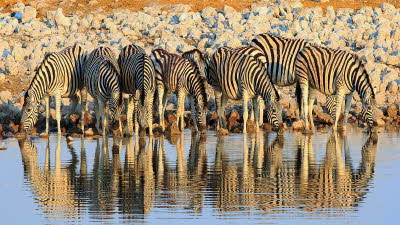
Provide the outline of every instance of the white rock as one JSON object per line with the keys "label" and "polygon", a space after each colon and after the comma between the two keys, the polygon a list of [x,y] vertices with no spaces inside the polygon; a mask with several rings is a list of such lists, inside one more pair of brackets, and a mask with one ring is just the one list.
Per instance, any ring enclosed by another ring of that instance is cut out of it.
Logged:
{"label": "white rock", "polygon": [[207,8],[202,9],[201,14],[202,18],[208,18],[213,17],[217,15],[217,10],[215,8],[209,7],[205,7]]}
{"label": "white rock", "polygon": [[36,18],[37,12],[35,8],[31,6],[28,6],[24,8],[24,11],[22,17],[22,23],[24,23],[28,22],[34,18]]}
{"label": "white rock", "polygon": [[14,58],[16,62],[20,62],[24,60],[25,60],[25,51],[22,47],[21,45],[18,45],[14,46],[14,47],[12,51],[12,55]]}
{"label": "white rock", "polygon": [[25,6],[23,3],[20,2],[15,4],[11,7],[11,11],[14,12],[22,12],[24,10]]}
{"label": "white rock", "polygon": [[71,20],[63,15],[62,8],[58,8],[54,15],[55,26],[56,25],[58,27],[69,27],[71,24]]}
{"label": "white rock", "polygon": [[0,100],[3,102],[7,103],[9,101],[7,100],[12,100],[12,93],[10,91],[6,90],[5,91],[1,91],[0,94]]}

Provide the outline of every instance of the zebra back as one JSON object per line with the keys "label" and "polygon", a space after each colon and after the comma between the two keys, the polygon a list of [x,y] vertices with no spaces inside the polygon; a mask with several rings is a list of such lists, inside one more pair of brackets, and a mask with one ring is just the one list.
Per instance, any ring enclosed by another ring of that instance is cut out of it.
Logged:
{"label": "zebra back", "polygon": [[309,43],[302,39],[291,39],[278,36],[271,34],[266,33],[258,35],[255,39],[252,40],[251,45],[256,48],[263,52],[268,73],[273,83],[279,86],[286,86],[294,84],[296,82],[295,67],[295,63],[296,57],[299,51],[301,51],[304,47],[309,45]]}

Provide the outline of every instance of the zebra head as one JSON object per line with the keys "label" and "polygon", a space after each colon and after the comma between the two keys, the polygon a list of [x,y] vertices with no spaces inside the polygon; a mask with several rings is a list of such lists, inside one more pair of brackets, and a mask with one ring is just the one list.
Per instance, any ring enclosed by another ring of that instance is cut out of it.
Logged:
{"label": "zebra head", "polygon": [[194,49],[183,53],[182,56],[183,57],[189,60],[192,64],[197,66],[202,77],[206,77],[207,67],[207,66],[209,59],[208,55],[204,54],[199,50],[198,49]]}
{"label": "zebra head", "polygon": [[110,118],[113,122],[117,121],[120,117],[124,108],[123,100],[123,96],[122,95],[119,91],[116,91],[112,93],[112,96],[109,102]]}
{"label": "zebra head", "polygon": [[271,97],[270,95],[270,99],[265,99],[267,112],[266,113],[267,118],[267,122],[271,124],[273,126],[273,130],[276,131],[280,131],[283,129],[282,110],[281,106],[279,102],[279,95],[276,89],[274,94],[273,92]]}
{"label": "zebra head", "polygon": [[31,129],[37,121],[38,119],[38,110],[39,102],[38,100],[33,98],[29,95],[28,91],[26,91],[24,95],[24,103],[22,111],[22,115],[21,122],[19,128],[19,132],[25,132]]}
{"label": "zebra head", "polygon": [[377,121],[376,110],[377,106],[376,105],[376,101],[374,96],[371,96],[371,98],[365,99],[362,100],[362,105],[361,118],[365,120],[369,127],[371,129],[376,126],[377,126]]}
{"label": "zebra head", "polygon": [[207,99],[206,86],[207,82],[205,77],[203,77],[199,76],[200,80],[200,84],[198,87],[199,90],[197,91],[196,96],[194,99],[195,103],[194,101],[195,110],[194,112],[197,119],[197,124],[200,129],[200,130],[203,134],[206,130],[206,126],[207,126],[206,122],[207,110]]}

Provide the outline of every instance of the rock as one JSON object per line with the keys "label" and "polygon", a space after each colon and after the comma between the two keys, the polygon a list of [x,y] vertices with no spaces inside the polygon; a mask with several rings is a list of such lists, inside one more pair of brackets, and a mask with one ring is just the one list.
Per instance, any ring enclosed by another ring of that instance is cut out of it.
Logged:
{"label": "rock", "polygon": [[87,129],[84,133],[85,135],[86,136],[93,136],[94,134],[94,132],[92,128]]}
{"label": "rock", "polygon": [[14,56],[15,61],[20,62],[25,60],[25,51],[22,47],[21,45],[17,45],[13,48],[12,53],[13,58]]}
{"label": "rock", "polygon": [[24,23],[28,22],[34,18],[36,18],[37,12],[35,8],[31,6],[28,6],[24,8],[24,11],[22,17],[22,23]]}
{"label": "rock", "polygon": [[385,124],[384,120],[380,119],[377,120],[377,125],[378,127],[382,127],[386,125]]}
{"label": "rock", "polygon": [[7,103],[8,101],[12,101],[12,93],[10,91],[6,90],[5,91],[1,91],[0,94],[0,98],[3,103]]}
{"label": "rock", "polygon": [[213,17],[217,15],[217,10],[215,8],[209,7],[204,8],[201,12],[202,19],[203,18],[208,18]]}
{"label": "rock", "polygon": [[219,128],[221,129],[218,129],[217,134],[221,136],[225,136],[229,135],[229,131],[223,128]]}
{"label": "rock", "polygon": [[398,92],[398,87],[397,82],[393,81],[388,84],[390,85],[388,85],[386,90],[390,92],[392,94],[397,94]]}
{"label": "rock", "polygon": [[392,104],[388,107],[387,112],[388,117],[395,119],[397,119],[398,110],[396,105],[394,104]]}
{"label": "rock", "polygon": [[48,136],[48,134],[44,132],[42,133],[40,133],[39,136],[41,138],[47,138]]}
{"label": "rock", "polygon": [[56,26],[59,27],[69,27],[71,24],[71,20],[68,18],[64,16],[62,8],[58,8],[55,13],[54,16],[54,21]]}
{"label": "rock", "polygon": [[305,126],[304,121],[300,120],[297,121],[292,124],[292,128],[295,130],[300,130],[305,128]]}
{"label": "rock", "polygon": [[23,12],[23,11],[25,7],[25,5],[21,2],[15,4],[11,7],[11,11],[14,12]]}

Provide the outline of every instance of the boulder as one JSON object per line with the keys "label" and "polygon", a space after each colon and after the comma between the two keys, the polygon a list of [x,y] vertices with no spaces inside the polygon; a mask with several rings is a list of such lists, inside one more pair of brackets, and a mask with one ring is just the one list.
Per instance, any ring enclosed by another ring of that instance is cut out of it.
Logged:
{"label": "boulder", "polygon": [[35,18],[36,18],[37,12],[37,11],[34,7],[30,6],[28,6],[24,8],[24,11],[22,17],[22,23],[25,23],[30,21]]}
{"label": "boulder", "polygon": [[71,20],[68,18],[64,16],[62,8],[58,8],[55,13],[54,16],[54,21],[56,26],[59,27],[69,27],[71,24]]}

